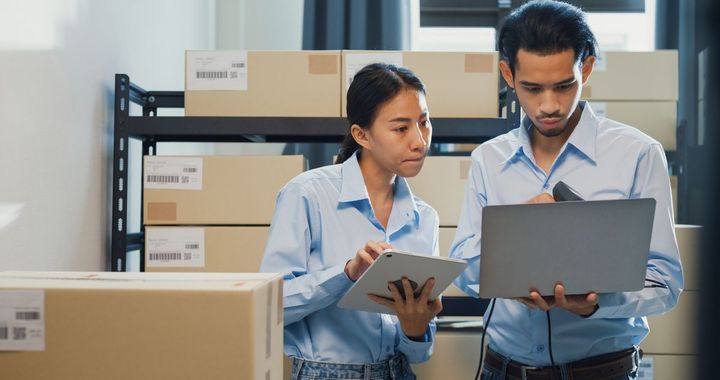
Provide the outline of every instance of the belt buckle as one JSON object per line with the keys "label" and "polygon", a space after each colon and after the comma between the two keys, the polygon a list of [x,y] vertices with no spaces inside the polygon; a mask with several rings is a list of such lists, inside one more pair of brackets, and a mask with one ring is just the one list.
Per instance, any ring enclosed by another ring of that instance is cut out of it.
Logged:
{"label": "belt buckle", "polygon": [[528,366],[522,366],[521,364],[520,368],[521,374],[521,379],[523,380],[527,380],[527,370],[535,370],[539,369],[538,367]]}

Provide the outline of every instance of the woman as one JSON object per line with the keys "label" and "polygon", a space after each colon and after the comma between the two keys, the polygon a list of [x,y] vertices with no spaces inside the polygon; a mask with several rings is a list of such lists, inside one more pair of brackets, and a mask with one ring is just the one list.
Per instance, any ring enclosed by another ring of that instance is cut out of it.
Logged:
{"label": "woman", "polygon": [[[435,329],[433,319],[442,308],[441,301],[428,302],[427,297],[434,284],[433,278],[427,281],[420,296],[403,299],[395,285],[388,284],[394,300],[368,296],[395,311],[395,315],[371,313],[338,308],[336,303],[384,249],[392,248],[430,255],[438,255],[438,217],[436,211],[413,195],[404,177],[416,176],[422,167],[432,135],[423,83],[410,70],[385,64],[371,64],[357,73],[347,92],[347,111],[350,128],[341,148],[336,165],[323,167],[306,172],[291,180],[279,193],[261,271],[284,273],[285,354],[293,358],[292,379],[415,379],[408,362],[425,362],[431,355]],[[406,294],[412,294],[408,280],[402,279]]]}

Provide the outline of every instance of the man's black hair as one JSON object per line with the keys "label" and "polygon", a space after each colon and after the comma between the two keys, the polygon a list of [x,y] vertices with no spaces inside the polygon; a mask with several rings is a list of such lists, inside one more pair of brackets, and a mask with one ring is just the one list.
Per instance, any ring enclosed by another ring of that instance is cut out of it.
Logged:
{"label": "man's black hair", "polygon": [[501,59],[506,60],[514,75],[517,62],[517,54],[520,49],[533,53],[542,55],[559,53],[571,48],[574,52],[576,62],[583,62],[589,56],[596,56],[597,50],[597,42],[594,35],[588,25],[584,13],[579,8],[564,2],[548,0],[535,0],[524,4],[509,15],[502,26],[497,39],[497,46]]}

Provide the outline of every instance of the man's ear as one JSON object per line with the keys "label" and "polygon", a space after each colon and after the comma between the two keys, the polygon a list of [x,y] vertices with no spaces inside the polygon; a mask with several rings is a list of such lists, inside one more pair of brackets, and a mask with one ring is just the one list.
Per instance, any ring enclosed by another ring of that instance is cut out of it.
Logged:
{"label": "man's ear", "polygon": [[353,124],[351,127],[350,132],[355,141],[364,149],[366,149],[370,147],[367,131],[357,124]]}
{"label": "man's ear", "polygon": [[594,64],[596,61],[596,57],[591,55],[587,57],[586,58],[582,64],[581,70],[582,78],[582,85],[585,85],[589,79],[593,70]]}
{"label": "man's ear", "polygon": [[499,65],[499,67],[501,74],[509,87],[514,89],[514,81],[513,74],[508,62],[505,60],[500,60]]}

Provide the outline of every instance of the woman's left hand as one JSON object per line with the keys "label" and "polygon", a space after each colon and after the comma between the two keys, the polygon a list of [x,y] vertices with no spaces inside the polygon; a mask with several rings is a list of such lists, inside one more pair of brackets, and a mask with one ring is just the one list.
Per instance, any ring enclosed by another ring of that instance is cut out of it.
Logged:
{"label": "woman's left hand", "polygon": [[391,292],[393,298],[392,300],[376,295],[367,295],[370,299],[393,310],[400,321],[401,327],[407,337],[417,339],[422,338],[426,331],[429,323],[442,309],[442,303],[439,296],[433,301],[429,301],[429,297],[435,284],[435,278],[428,279],[422,288],[421,292],[417,298],[415,296],[409,280],[403,276],[402,281],[405,299],[400,293],[394,283],[389,283],[388,287]]}

